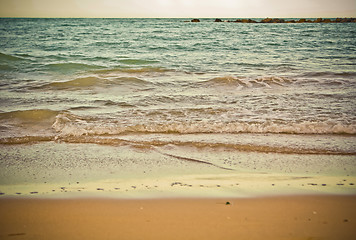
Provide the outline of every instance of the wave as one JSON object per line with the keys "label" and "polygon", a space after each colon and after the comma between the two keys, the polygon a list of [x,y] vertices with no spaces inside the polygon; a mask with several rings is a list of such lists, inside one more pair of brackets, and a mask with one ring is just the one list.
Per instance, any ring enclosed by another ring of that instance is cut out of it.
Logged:
{"label": "wave", "polygon": [[79,78],[72,80],[64,82],[54,82],[44,85],[43,87],[47,88],[46,87],[58,89],[80,88],[93,87],[91,86],[101,85],[105,84],[108,80],[94,77],[85,77],[83,78]]}
{"label": "wave", "polygon": [[159,61],[153,60],[148,60],[132,59],[121,59],[123,60],[119,60],[119,62],[127,65],[147,65],[157,63],[159,63]]}
{"label": "wave", "polygon": [[327,77],[331,78],[336,77],[343,77],[352,78],[356,77],[356,72],[354,71],[350,72],[308,72],[303,74],[302,76],[305,77]]}
{"label": "wave", "polygon": [[7,65],[0,64],[0,70],[4,71],[8,71],[16,69],[15,68],[11,66]]}
{"label": "wave", "polygon": [[84,119],[79,119],[74,115],[67,113],[61,113],[56,118],[56,120],[52,126],[60,136],[69,136],[92,135],[92,136],[129,134],[136,133],[147,133],[145,134],[160,133],[193,134],[198,133],[225,133],[229,134],[244,133],[257,133],[264,134],[268,133],[281,134],[343,134],[356,135],[356,126],[352,125],[347,125],[335,122],[313,122],[291,123],[277,123],[272,121],[268,121],[260,123],[248,122],[217,123],[213,122],[170,122],[147,123],[127,124],[125,125],[118,121],[106,121],[102,119],[97,120],[92,118]]}
{"label": "wave", "polygon": [[[1,139],[0,143],[26,143],[28,140],[20,140],[24,137],[31,136],[39,137],[50,136],[54,136],[55,132],[52,126],[56,118],[60,111],[56,111],[45,109],[33,109],[31,110],[24,110],[8,112],[4,112],[0,113],[0,130],[1,134],[0,139]],[[16,137],[9,142],[8,142],[9,137],[11,138]]]}
{"label": "wave", "polygon": [[0,113],[0,120],[17,120],[34,122],[38,122],[48,120],[54,120],[55,118],[59,113],[59,111],[55,111],[46,109],[35,109],[31,110],[24,110]]}
{"label": "wave", "polygon": [[85,110],[96,109],[99,107],[89,106],[78,106],[76,107],[72,107],[68,109],[70,110]]}
{"label": "wave", "polygon": [[150,83],[150,82],[139,78],[133,77],[119,77],[114,79],[111,81],[115,84],[126,85],[126,84],[131,85],[146,85]]}
{"label": "wave", "polygon": [[[144,124],[129,124],[117,119],[104,119],[98,116],[79,116],[66,111],[38,110],[17,111],[0,114],[0,124],[6,126],[0,131],[4,132],[11,130],[11,126],[5,123],[17,124],[18,129],[17,134],[6,134],[0,137],[0,144],[29,144],[46,141],[57,141],[71,143],[89,143],[113,145],[125,145],[137,147],[152,148],[174,145],[201,148],[219,148],[242,151],[283,153],[288,154],[323,154],[356,155],[351,143],[350,147],[343,141],[325,145],[315,144],[277,144],[273,141],[250,141],[248,137],[246,141],[237,136],[237,142],[214,136],[225,136],[225,134],[258,134],[267,139],[275,134],[284,134],[301,135],[308,134],[327,135],[336,134],[351,135],[350,144],[356,133],[356,126],[329,122],[278,123],[272,122],[258,123],[240,122],[230,123],[196,122],[156,123],[148,122]],[[16,123],[15,118],[21,122]],[[343,144],[338,146],[332,144]]]}
{"label": "wave", "polygon": [[8,145],[21,144],[31,144],[41,142],[57,141],[69,143],[92,144],[123,146],[129,146],[143,149],[151,149],[155,150],[167,156],[171,154],[165,154],[157,149],[166,146],[186,147],[200,149],[220,149],[231,151],[231,150],[247,152],[276,153],[283,154],[305,154],[342,155],[349,155],[353,156],[356,155],[355,151],[351,149],[334,149],[322,148],[314,146],[306,147],[297,146],[291,147],[292,146],[274,145],[263,144],[233,143],[215,142],[176,140],[171,140],[167,139],[163,140],[147,140],[138,138],[132,139],[124,139],[115,137],[111,138],[109,137],[89,136],[86,135],[82,136],[62,136],[58,137],[50,136],[30,136],[16,137],[0,138],[0,144]]}
{"label": "wave", "polygon": [[42,86],[39,88],[47,88],[63,90],[66,89],[83,89],[95,87],[107,87],[115,85],[139,86],[143,86],[149,84],[149,82],[135,77],[122,77],[111,79],[101,78],[91,76],[93,77],[89,77],[77,78],[73,80],[62,82],[53,82]]}
{"label": "wave", "polygon": [[54,63],[45,65],[45,68],[51,71],[61,72],[63,73],[77,71],[86,71],[94,69],[99,69],[104,67],[96,65],[91,65],[82,63],[64,62],[66,63]]}
{"label": "wave", "polygon": [[119,46],[123,43],[115,41],[111,42],[105,41],[97,41],[92,43],[91,42],[90,46],[108,47],[112,47]]}
{"label": "wave", "polygon": [[[134,117],[129,117],[124,121],[119,118],[99,118],[95,116],[80,116],[73,114],[68,111],[57,111],[45,109],[34,109],[30,110],[4,112],[0,113],[0,121],[5,127],[9,124],[24,128],[30,128],[32,126],[40,127],[43,122],[43,129],[51,128],[58,136],[94,136],[132,134],[145,134],[162,133],[185,134],[212,133],[235,134],[242,133],[265,134],[319,134],[356,135],[356,126],[353,124],[347,124],[335,121],[319,122],[304,121],[299,123],[282,121],[274,121],[270,120],[261,122],[239,122],[197,121],[186,119],[180,121],[176,120],[158,121],[152,120],[152,116],[146,115],[147,119],[151,119],[144,122],[145,117],[140,115],[140,118]],[[112,105],[128,107],[130,106],[123,102],[102,101],[102,105]],[[26,125],[21,124],[26,123]]]}
{"label": "wave", "polygon": [[217,77],[204,82],[205,83],[209,84],[226,85],[230,85],[241,84],[242,82],[239,78],[232,76],[225,76],[223,77]]}
{"label": "wave", "polygon": [[94,103],[96,103],[106,106],[112,106],[129,107],[134,107],[134,105],[130,104],[129,103],[120,101],[120,102],[109,100],[95,100]]}
{"label": "wave", "polygon": [[12,61],[20,61],[25,59],[18,57],[11,55],[5,54],[0,52],[0,61],[5,61],[3,62]]}
{"label": "wave", "polygon": [[273,86],[283,86],[286,84],[292,83],[294,81],[288,78],[272,76],[268,77],[252,78],[246,78],[231,76],[224,76],[222,77],[218,77],[202,82],[201,83],[201,84],[213,86],[237,86],[249,88],[258,87],[267,87],[269,88]]}
{"label": "wave", "polygon": [[108,74],[127,73],[133,73],[131,74],[140,73],[161,73],[173,71],[173,70],[168,69],[160,67],[153,67],[135,68],[126,68],[121,67],[117,68],[103,69],[93,71],[94,73],[101,74]]}
{"label": "wave", "polygon": [[30,58],[35,57],[29,54],[23,53],[20,54],[16,54],[17,56],[25,58]]}

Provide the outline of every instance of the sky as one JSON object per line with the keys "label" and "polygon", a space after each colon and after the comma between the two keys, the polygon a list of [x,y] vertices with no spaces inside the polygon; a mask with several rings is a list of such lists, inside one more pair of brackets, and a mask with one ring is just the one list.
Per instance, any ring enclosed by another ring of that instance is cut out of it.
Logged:
{"label": "sky", "polygon": [[0,17],[115,17],[167,17],[202,18],[206,17],[213,18],[249,18],[281,17],[285,18],[292,17],[296,18],[309,17],[356,17],[356,0],[0,0]]}

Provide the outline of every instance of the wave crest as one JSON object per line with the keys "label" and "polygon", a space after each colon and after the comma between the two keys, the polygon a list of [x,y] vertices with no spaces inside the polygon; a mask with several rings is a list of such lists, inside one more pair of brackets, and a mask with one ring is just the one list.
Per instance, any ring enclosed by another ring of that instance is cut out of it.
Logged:
{"label": "wave crest", "polygon": [[245,78],[233,76],[225,76],[221,77],[217,77],[203,82],[204,85],[215,86],[236,86],[248,88],[261,87],[266,87],[270,88],[273,86],[284,86],[284,85],[292,83],[292,80],[288,78],[284,77],[279,77],[273,76],[254,78]]}
{"label": "wave crest", "polygon": [[133,77],[120,77],[112,79],[105,78],[101,78],[92,76],[90,77],[76,78],[76,79],[68,81],[62,82],[53,82],[45,85],[40,88],[44,88],[65,89],[79,89],[83,88],[83,89],[95,87],[107,87],[115,85],[123,85],[134,86],[132,85],[138,86],[145,85],[149,83],[149,82],[139,78]]}
{"label": "wave crest", "polygon": [[35,109],[31,110],[24,110],[1,113],[0,114],[0,120],[12,120],[17,119],[17,120],[37,122],[47,120],[55,119],[55,118],[59,113],[59,111],[55,111],[46,109]]}
{"label": "wave crest", "polygon": [[346,77],[351,78],[356,77],[356,72],[352,71],[348,72],[330,72],[324,71],[326,72],[307,72],[302,75],[302,76],[307,77],[324,77],[335,78]]}
{"label": "wave crest", "polygon": [[48,64],[45,66],[47,70],[64,73],[70,72],[85,71],[101,68],[103,67],[96,65],[92,65],[81,63],[68,62],[65,62],[61,63],[54,63]]}
{"label": "wave crest", "polygon": [[291,123],[284,123],[269,121],[259,123],[247,122],[236,122],[226,123],[222,122],[218,123],[214,122],[184,122],[148,123],[122,124],[118,121],[104,121],[101,119],[87,119],[79,118],[74,115],[66,113],[61,113],[56,117],[56,121],[52,126],[60,136],[100,135],[116,135],[136,133],[146,133],[144,134],[161,133],[192,134],[197,133],[225,133],[229,134],[244,133],[259,133],[264,134],[268,133],[279,134],[345,134],[356,135],[356,126],[352,125],[346,125],[336,122],[313,122]]}
{"label": "wave crest", "polygon": [[5,54],[0,52],[0,61],[5,61],[3,62],[12,61],[20,61],[24,59],[22,58],[11,55]]}
{"label": "wave crest", "polygon": [[93,71],[94,73],[101,74],[111,74],[130,73],[134,74],[137,73],[142,73],[140,74],[149,73],[161,73],[173,71],[173,70],[168,69],[160,67],[146,67],[142,68],[118,68],[102,69]]}
{"label": "wave crest", "polygon": [[118,61],[121,63],[127,65],[147,65],[155,63],[159,63],[159,61],[155,60],[150,60],[134,59],[123,59]]}

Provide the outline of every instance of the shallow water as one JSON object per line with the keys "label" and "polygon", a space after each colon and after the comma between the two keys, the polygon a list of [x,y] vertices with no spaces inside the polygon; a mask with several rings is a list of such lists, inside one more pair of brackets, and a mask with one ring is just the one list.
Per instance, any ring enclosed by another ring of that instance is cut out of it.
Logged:
{"label": "shallow water", "polygon": [[[356,150],[356,29],[354,23],[305,24],[260,24],[214,23],[212,19],[204,19],[199,23],[187,23],[182,19],[0,19],[0,126],[1,162],[5,162],[9,145],[19,149],[26,145],[41,142],[54,144],[67,143],[81,144],[84,148],[92,149],[95,143],[109,147],[126,147],[164,153],[165,158],[173,158],[167,149],[176,148],[182,152],[173,154],[183,161],[192,158],[217,165],[215,155],[204,154],[207,149],[217,149],[221,152],[228,151],[236,155],[244,153],[266,154],[294,155],[310,159],[314,156],[329,155],[335,162],[343,155],[354,168]],[[197,156],[185,147],[194,147],[201,155]],[[151,154],[147,161],[155,159]]]}

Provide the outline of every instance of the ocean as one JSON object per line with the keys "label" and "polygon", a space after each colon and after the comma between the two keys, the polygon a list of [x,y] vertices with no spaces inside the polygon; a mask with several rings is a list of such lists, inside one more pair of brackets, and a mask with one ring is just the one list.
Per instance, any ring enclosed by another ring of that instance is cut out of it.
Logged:
{"label": "ocean", "polygon": [[[198,177],[202,166],[209,175],[209,183],[222,189],[223,183],[213,181],[211,176],[233,172],[273,174],[313,174],[319,176],[356,177],[356,23],[310,23],[250,24],[226,22],[215,23],[213,19],[203,19],[198,23],[184,22],[189,19],[32,19],[2,18],[0,25],[0,192],[17,192],[8,186],[28,184],[33,188],[50,183],[66,182],[67,186],[69,182],[101,182],[105,179],[116,179],[116,183],[129,178],[131,182],[139,179],[168,179],[170,186],[165,188],[161,192],[175,186],[195,185],[184,182],[180,177],[187,177],[199,186],[208,184]],[[345,184],[341,192],[356,193],[355,186]],[[225,189],[228,193],[236,194],[239,190]],[[103,189],[94,184],[92,189],[98,191]],[[138,191],[137,183],[131,190]],[[182,180],[172,182],[175,177]],[[239,181],[235,174],[234,181]]]}

